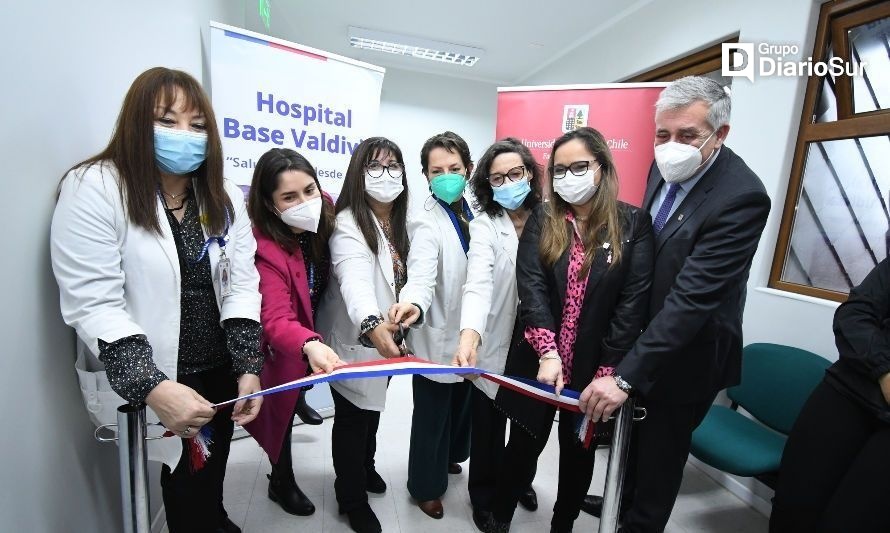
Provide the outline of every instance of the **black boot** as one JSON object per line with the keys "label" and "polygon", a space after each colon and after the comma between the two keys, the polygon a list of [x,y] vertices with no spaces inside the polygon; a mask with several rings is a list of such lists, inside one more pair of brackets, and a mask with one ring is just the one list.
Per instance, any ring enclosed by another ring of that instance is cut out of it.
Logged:
{"label": "black boot", "polygon": [[268,497],[273,501],[278,503],[284,511],[290,514],[301,516],[307,516],[312,515],[315,511],[314,505],[301,490],[296,483],[292,470],[278,467],[274,464],[272,467],[272,474],[266,476],[270,481],[268,489]]}
{"label": "black boot", "polygon": [[303,423],[310,425],[320,425],[323,423],[323,419],[319,413],[309,406],[305,398],[305,391],[301,391],[295,406],[295,413]]}
{"label": "black boot", "polygon": [[533,512],[538,509],[538,505],[537,496],[535,491],[530,485],[527,490],[520,495],[518,502],[522,507],[529,511]]}
{"label": "black boot", "polygon": [[366,472],[366,491],[376,494],[381,494],[385,493],[387,486],[385,482],[375,468]]}

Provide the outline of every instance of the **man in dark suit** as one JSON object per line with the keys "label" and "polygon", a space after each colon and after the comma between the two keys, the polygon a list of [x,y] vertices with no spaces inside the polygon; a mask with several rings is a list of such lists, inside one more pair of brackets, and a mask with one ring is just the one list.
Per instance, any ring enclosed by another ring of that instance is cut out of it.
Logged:
{"label": "man in dark suit", "polygon": [[[646,420],[636,423],[622,506],[623,532],[663,532],[679,491],[694,429],[699,425],[719,391],[739,383],[741,374],[742,320],[750,267],[770,209],[770,200],[760,179],[724,143],[729,131],[730,92],[706,77],[685,77],[670,84],[661,94],[656,105],[655,161],[649,175],[643,206],[652,214],[655,237],[655,265],[647,328],[616,369],[614,377],[596,379],[582,394],[581,405],[595,419],[608,417],[632,393],[648,411]],[[587,496],[584,509],[599,516],[602,498]]]}

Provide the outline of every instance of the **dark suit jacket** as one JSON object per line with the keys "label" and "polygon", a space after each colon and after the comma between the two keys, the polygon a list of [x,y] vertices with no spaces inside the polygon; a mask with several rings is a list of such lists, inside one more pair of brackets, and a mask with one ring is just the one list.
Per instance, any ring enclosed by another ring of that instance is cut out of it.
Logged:
{"label": "dark suit jacket", "polygon": [[[653,240],[650,215],[642,209],[621,203],[619,209],[622,231],[622,259],[610,269],[605,249],[598,249],[589,272],[587,285],[578,322],[571,381],[565,387],[580,391],[589,384],[599,366],[615,366],[631,347],[644,326],[647,317],[648,293],[652,275]],[[505,374],[535,379],[538,371],[538,354],[521,336],[526,326],[547,328],[559,335],[566,293],[569,249],[562,255],[553,267],[547,267],[540,259],[539,246],[542,224],[546,215],[540,205],[530,217],[520,239],[517,257],[517,281],[520,303],[514,342],[505,367]],[[506,390],[498,392],[498,402],[510,417],[536,434],[546,407],[544,403],[533,401],[518,401],[511,407],[511,400],[504,401]],[[543,417],[543,423],[548,426],[552,419],[552,412],[549,418]],[[574,230],[566,222],[566,233]]]}
{"label": "dark suit jacket", "polygon": [[[615,371],[647,399],[671,403],[688,403],[708,400],[719,390],[738,383],[741,375],[742,319],[750,266],[770,209],[770,200],[761,181],[734,151],[724,145],[713,164],[679,205],[655,240],[655,268],[650,301],[648,326]],[[649,210],[663,179],[653,163],[642,208]]]}

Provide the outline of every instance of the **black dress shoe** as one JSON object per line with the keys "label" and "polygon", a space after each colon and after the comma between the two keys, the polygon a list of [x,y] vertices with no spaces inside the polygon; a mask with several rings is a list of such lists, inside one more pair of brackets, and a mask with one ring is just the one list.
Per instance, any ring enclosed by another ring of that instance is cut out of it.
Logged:
{"label": "black dress shoe", "polygon": [[323,423],[323,419],[319,413],[309,406],[305,397],[305,392],[300,392],[295,408],[295,413],[303,423],[310,425],[320,425]]}
{"label": "black dress shoe", "polygon": [[533,512],[538,509],[538,505],[537,496],[535,491],[530,485],[527,490],[521,494],[518,501],[521,506],[527,510]]}
{"label": "black dress shoe", "polygon": [[[588,495],[584,497],[581,506],[581,510],[591,515],[599,518],[601,516],[603,504],[603,497],[595,495]],[[619,520],[623,519],[626,513],[629,503],[625,501],[622,501],[619,513]]]}
{"label": "black dress shoe", "polygon": [[581,510],[595,517],[600,517],[602,512],[603,500],[602,496],[594,495],[586,495],[583,500],[581,506]]}
{"label": "black dress shoe", "polygon": [[488,520],[483,527],[478,528],[484,533],[509,533],[510,527],[510,523],[505,523],[497,521],[494,517],[493,514],[489,514]]}
{"label": "black dress shoe", "polygon": [[472,514],[473,521],[476,526],[479,530],[484,532],[487,525],[492,515],[491,512],[479,509],[473,507]]}
{"label": "black dress shoe", "polygon": [[387,486],[385,482],[376,470],[373,469],[366,472],[366,491],[376,494],[381,494],[385,493]]}
{"label": "black dress shoe", "polygon": [[346,512],[351,529],[357,533],[382,533],[382,528],[380,522],[369,505],[366,502],[363,506]]}
{"label": "black dress shoe", "polygon": [[462,473],[462,467],[460,464],[456,463],[449,463],[448,468],[448,473],[454,475],[456,475]]}
{"label": "black dress shoe", "polygon": [[301,490],[296,483],[292,473],[288,477],[286,474],[279,476],[273,467],[273,474],[266,477],[270,480],[268,491],[268,495],[269,499],[279,504],[286,513],[301,516],[307,516],[312,515],[315,511],[314,505]]}

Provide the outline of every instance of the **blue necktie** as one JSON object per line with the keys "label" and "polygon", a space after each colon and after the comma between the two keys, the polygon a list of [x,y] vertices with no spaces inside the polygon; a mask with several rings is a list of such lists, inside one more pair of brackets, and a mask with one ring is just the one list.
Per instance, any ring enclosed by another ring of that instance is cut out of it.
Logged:
{"label": "blue necktie", "polygon": [[672,207],[676,198],[677,192],[680,187],[679,183],[674,183],[669,186],[667,194],[664,199],[653,223],[653,228],[656,235],[661,232],[669,216]]}

